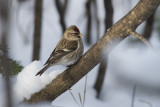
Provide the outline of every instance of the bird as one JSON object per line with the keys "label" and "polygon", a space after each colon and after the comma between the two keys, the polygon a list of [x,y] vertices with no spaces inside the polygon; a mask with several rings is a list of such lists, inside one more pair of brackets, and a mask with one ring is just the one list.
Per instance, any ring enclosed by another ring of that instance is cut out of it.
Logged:
{"label": "bird", "polygon": [[50,67],[56,65],[63,65],[67,67],[69,67],[73,65],[80,59],[83,54],[84,48],[83,43],[81,38],[82,34],[81,35],[80,31],[76,25],[72,25],[68,27],[65,31],[62,37],[58,43],[48,59],[44,65],[44,68],[39,71],[35,76],[40,76]]}

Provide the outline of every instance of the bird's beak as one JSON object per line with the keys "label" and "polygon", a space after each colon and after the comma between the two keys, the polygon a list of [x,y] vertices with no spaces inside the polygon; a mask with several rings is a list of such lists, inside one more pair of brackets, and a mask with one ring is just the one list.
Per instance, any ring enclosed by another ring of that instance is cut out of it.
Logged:
{"label": "bird's beak", "polygon": [[80,37],[83,35],[80,33],[77,35]]}

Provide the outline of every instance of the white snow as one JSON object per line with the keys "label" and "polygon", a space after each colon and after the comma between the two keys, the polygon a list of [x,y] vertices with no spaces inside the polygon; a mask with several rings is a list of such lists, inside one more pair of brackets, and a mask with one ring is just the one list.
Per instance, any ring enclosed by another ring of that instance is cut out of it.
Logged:
{"label": "white snow", "polygon": [[[109,64],[110,70],[114,72],[118,75],[123,76],[123,78],[129,79],[135,82],[141,82],[144,84],[155,86],[159,87],[160,83],[159,75],[160,75],[160,56],[159,58],[160,53],[160,49],[156,49],[155,46],[153,49],[141,47],[126,47],[127,44],[123,43],[125,44],[121,44],[121,46],[117,47],[118,48],[111,52],[110,57],[110,62]],[[148,81],[149,80],[151,81]]]}
{"label": "white snow", "polygon": [[[38,71],[43,67],[43,65],[41,61],[35,61],[25,67],[18,75],[16,78],[13,78],[12,87],[13,99],[15,103],[16,104],[17,104],[23,101],[25,99],[23,98],[29,99],[31,96],[33,94],[40,91],[41,89],[45,88],[46,85],[50,83],[53,79],[57,77],[57,75],[59,75],[62,71],[55,70],[51,72],[46,72],[42,74],[44,75],[39,76],[35,76]],[[5,93],[4,89],[0,89],[0,96],[1,94],[0,99],[6,98],[4,97]],[[3,101],[0,103],[0,107],[3,107],[5,100],[0,100],[1,101]],[[1,81],[5,81],[1,78],[3,77],[0,77]],[[2,84],[0,84],[1,85],[0,88],[3,88]]]}
{"label": "white snow", "polygon": [[34,61],[23,69],[22,72],[20,72],[16,78],[16,82],[13,86],[13,90],[14,92],[12,93],[17,93],[14,95],[18,98],[15,98],[19,101],[18,102],[23,100],[25,98],[29,99],[32,94],[36,92],[38,92],[42,89],[45,88],[46,84],[48,84],[61,72],[59,71],[53,71],[49,73],[43,73],[43,75],[39,76],[35,76],[35,75],[43,66],[43,64],[39,61]]}

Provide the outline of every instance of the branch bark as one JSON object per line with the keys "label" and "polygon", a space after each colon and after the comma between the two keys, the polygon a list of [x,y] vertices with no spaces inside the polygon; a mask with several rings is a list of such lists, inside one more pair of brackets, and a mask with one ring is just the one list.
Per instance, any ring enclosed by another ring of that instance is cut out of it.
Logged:
{"label": "branch bark", "polygon": [[[24,100],[27,102],[32,103],[36,103],[40,101],[51,101],[55,99],[64,92],[70,88],[76,83],[91,70],[101,61],[103,57],[109,53],[112,49],[125,38],[130,35],[130,31],[135,31],[138,26],[145,20],[150,16],[160,3],[160,0],[141,0],[128,14],[121,19],[108,30],[100,40],[89,49],[75,65],[67,69],[53,80],[52,82],[39,92],[33,94],[29,100]],[[115,45],[114,46],[115,42],[113,41],[118,41],[116,42],[117,44]],[[112,45],[114,45],[113,46],[109,46]]]}
{"label": "branch bark", "polygon": [[139,39],[145,44],[149,47],[152,47],[150,43],[142,36],[136,32],[132,32],[131,30],[130,34],[138,38]]}

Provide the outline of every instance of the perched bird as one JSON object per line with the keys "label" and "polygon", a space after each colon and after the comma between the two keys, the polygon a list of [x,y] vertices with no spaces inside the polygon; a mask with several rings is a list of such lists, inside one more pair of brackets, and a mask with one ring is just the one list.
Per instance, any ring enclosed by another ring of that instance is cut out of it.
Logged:
{"label": "perched bird", "polygon": [[79,60],[83,53],[84,47],[83,48],[83,43],[81,39],[81,37],[82,35],[77,27],[78,26],[72,25],[71,26],[67,28],[63,35],[63,36],[59,42],[58,43],[56,47],[53,51],[48,59],[44,65],[45,67],[36,74],[36,76],[39,75],[41,76],[50,66],[57,65],[64,65],[68,67],[74,64]]}

